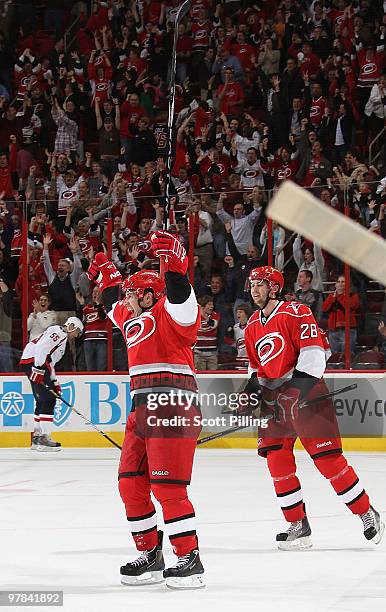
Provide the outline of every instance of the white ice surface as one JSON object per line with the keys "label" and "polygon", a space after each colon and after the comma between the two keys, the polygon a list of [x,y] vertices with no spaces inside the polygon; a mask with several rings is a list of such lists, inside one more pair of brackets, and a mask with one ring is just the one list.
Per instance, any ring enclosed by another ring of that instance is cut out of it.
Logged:
{"label": "white ice surface", "polygon": [[[26,449],[0,449],[0,495],[2,499],[0,515],[0,589],[64,589],[64,611],[79,612],[173,612],[242,612],[293,612],[363,612],[386,612],[386,536],[378,547],[364,540],[361,522],[341,504],[327,482],[320,476],[305,453],[297,453],[298,470],[313,532],[313,550],[301,552],[281,552],[275,548],[275,533],[285,526],[275,499],[264,459],[258,459],[253,451],[202,449],[197,453],[193,481],[190,492],[198,517],[201,554],[206,570],[207,588],[201,591],[173,592],[160,585],[148,587],[122,587],[119,580],[119,566],[137,555],[128,532],[123,506],[116,487],[118,452],[114,449],[64,449],[61,453],[42,454]],[[386,517],[386,455],[379,453],[351,453],[347,455],[356,469],[376,508]],[[165,548],[166,563],[175,560],[168,542]]]}

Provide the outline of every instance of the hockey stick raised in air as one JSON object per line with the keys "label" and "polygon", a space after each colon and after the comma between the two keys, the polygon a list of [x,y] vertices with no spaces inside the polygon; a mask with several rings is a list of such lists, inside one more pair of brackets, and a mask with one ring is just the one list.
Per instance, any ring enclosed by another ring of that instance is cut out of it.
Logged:
{"label": "hockey stick raised in air", "polygon": [[[303,403],[300,407],[302,409],[320,402],[345,392],[351,391],[357,388],[358,386],[356,383],[352,384],[327,394],[321,395],[313,399],[308,402]],[[235,426],[214,434],[201,438],[197,442],[197,446],[211,441],[228,435],[236,431],[240,430],[245,429],[251,425],[247,424],[249,425],[245,425]],[[263,417],[265,421],[270,420],[274,418],[273,414]],[[226,413],[221,414],[237,414],[236,411],[229,411]],[[239,416],[247,416],[247,413],[240,413]]]}
{"label": "hockey stick raised in air", "polygon": [[55,397],[69,407],[89,425],[105,438],[118,449],[122,451],[122,447],[117,443],[109,436],[104,432],[94,425],[81,413],[73,406],[64,399],[61,395],[57,393],[47,385],[44,385],[50,392]]}
{"label": "hockey stick raised in air", "polygon": [[296,232],[317,244],[331,254],[380,283],[386,286],[386,241],[372,232],[366,230],[358,223],[338,212],[323,203],[305,189],[290,181],[284,181],[267,208],[266,215],[284,227]]}

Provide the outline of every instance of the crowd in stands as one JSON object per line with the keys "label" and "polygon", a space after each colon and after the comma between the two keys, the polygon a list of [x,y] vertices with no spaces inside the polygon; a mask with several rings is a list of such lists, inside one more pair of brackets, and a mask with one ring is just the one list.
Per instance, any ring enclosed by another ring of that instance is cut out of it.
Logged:
{"label": "crowd in stands", "polygon": [[[85,323],[85,333],[78,345],[70,347],[61,370],[107,370],[106,346],[110,329],[98,290],[89,282],[85,273],[95,253],[112,243],[112,259],[124,276],[158,265],[150,252],[149,236],[154,229],[167,225],[189,249],[189,223],[194,225],[194,284],[203,318],[195,351],[196,369],[217,369],[222,361],[240,368],[246,364],[242,332],[253,310],[246,281],[252,268],[270,261],[287,275],[286,297],[310,305],[318,322],[328,331],[334,354],[345,352],[346,291],[343,264],[316,246],[274,224],[270,230],[264,212],[270,197],[286,178],[310,190],[327,205],[347,214],[369,230],[386,238],[385,137],[377,138],[369,161],[369,144],[384,129],[386,113],[385,42],[386,17],[381,0],[256,0],[192,0],[192,8],[178,28],[175,110],[170,198],[166,199],[168,136],[167,128],[171,49],[178,1],[127,0],[43,2],[33,3],[0,2],[0,211],[0,371],[11,371],[17,362],[14,347],[20,349],[21,316],[26,315],[31,339],[47,327],[77,313]],[[382,316],[384,290],[353,270],[350,291],[350,350],[373,348],[386,357],[386,330]],[[369,310],[369,287],[376,295],[378,317],[369,332],[363,314]],[[126,369],[119,333],[114,338],[114,369]],[[22,257],[22,218],[28,221],[28,254]],[[28,314],[22,311],[25,274],[28,278]],[[70,43],[64,31],[75,20]]]}

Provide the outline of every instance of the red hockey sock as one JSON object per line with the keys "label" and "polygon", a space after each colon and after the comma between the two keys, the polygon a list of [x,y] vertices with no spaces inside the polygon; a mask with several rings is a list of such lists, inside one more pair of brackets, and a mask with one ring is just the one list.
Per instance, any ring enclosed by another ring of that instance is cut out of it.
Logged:
{"label": "red hockey sock", "polygon": [[316,466],[322,475],[329,480],[332,486],[339,497],[347,506],[353,514],[362,514],[368,512],[370,505],[369,497],[363,488],[357,475],[353,468],[349,466],[345,457],[341,454],[330,454],[315,459],[314,461]]}
{"label": "red hockey sock", "polygon": [[158,544],[157,527],[157,520],[155,508],[151,500],[150,493],[150,487],[148,479],[144,476],[136,476],[134,477],[124,477],[119,479],[119,491],[122,499],[125,505],[127,518],[133,538],[135,542],[137,550],[141,551],[153,549]]}
{"label": "red hockey sock", "polygon": [[168,484],[160,482],[156,484],[152,483],[152,491],[156,498],[161,503],[165,526],[165,533],[168,535],[174,551],[177,556],[182,556],[188,553],[192,550],[198,547],[196,532],[196,525],[194,508],[187,495],[186,485]]}
{"label": "red hockey sock", "polygon": [[287,522],[292,522],[300,520],[305,517],[304,506],[300,482],[296,475],[296,468],[295,459],[292,451],[284,449],[269,451],[267,455],[267,461],[269,470],[272,477],[276,494],[284,516]]}

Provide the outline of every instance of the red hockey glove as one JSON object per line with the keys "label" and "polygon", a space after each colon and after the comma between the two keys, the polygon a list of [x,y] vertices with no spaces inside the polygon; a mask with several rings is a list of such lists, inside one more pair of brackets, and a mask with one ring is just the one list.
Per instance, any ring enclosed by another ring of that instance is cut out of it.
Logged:
{"label": "red hockey glove", "polygon": [[284,390],[279,393],[276,399],[276,407],[278,414],[278,421],[286,421],[295,420],[299,415],[299,408],[300,390],[291,386],[290,388]]}
{"label": "red hockey glove", "polygon": [[151,237],[152,249],[155,256],[164,258],[165,262],[165,272],[175,272],[184,275],[187,273],[188,267],[188,257],[185,249],[179,240],[173,235],[167,232],[159,230],[153,233]]}
{"label": "red hockey glove", "polygon": [[30,381],[38,384],[42,384],[44,382],[45,370],[40,368],[32,367],[30,377],[29,376]]}
{"label": "red hockey glove", "polygon": [[61,386],[58,380],[54,380],[53,382],[52,380],[53,386],[53,390],[57,395],[61,395]]}
{"label": "red hockey glove", "polygon": [[122,277],[120,273],[112,262],[108,260],[107,256],[103,253],[97,253],[86,274],[89,280],[97,283],[98,287],[102,292],[107,288],[116,286],[122,284]]}

